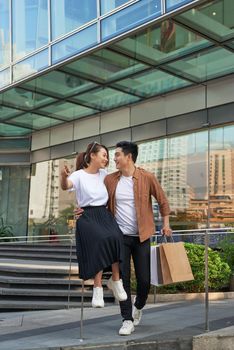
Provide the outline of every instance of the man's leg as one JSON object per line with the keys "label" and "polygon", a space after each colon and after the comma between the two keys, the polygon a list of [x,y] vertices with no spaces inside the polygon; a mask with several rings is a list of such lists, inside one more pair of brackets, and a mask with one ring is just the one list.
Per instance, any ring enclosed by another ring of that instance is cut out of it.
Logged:
{"label": "man's leg", "polygon": [[137,290],[135,303],[135,307],[139,310],[145,306],[149,291],[150,287],[150,239],[147,240],[141,243],[138,238],[135,238],[135,243],[133,248],[132,253],[134,264],[137,283]]}
{"label": "man's leg", "polygon": [[131,275],[131,263],[130,265],[131,259],[131,249],[133,237],[125,236],[124,237],[124,260],[123,264],[122,273],[123,285],[128,297],[126,301],[121,301],[120,304],[121,313],[123,320],[133,320],[132,317],[132,312],[131,291],[131,287],[130,283]]}

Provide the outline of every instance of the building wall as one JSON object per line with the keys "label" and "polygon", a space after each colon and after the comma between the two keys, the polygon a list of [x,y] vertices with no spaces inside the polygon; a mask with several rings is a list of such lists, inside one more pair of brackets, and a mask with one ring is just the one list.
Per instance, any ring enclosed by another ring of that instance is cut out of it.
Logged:
{"label": "building wall", "polygon": [[95,139],[100,140],[110,148],[120,139],[130,139],[137,142],[144,140],[167,136],[205,128],[209,125],[214,126],[221,125],[234,122],[233,107],[234,75],[226,77],[209,82],[204,86],[192,87],[181,90],[140,103],[91,117],[87,117],[77,121],[32,134],[32,150],[31,159],[32,163],[56,157],[69,155],[73,152],[82,151],[87,143],[91,140]]}

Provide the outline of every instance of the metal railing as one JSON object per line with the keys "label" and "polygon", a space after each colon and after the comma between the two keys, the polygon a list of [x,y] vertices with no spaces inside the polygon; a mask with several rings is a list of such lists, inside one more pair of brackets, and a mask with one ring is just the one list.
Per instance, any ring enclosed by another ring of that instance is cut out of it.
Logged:
{"label": "metal railing", "polygon": [[[215,247],[216,245],[230,233],[234,233],[234,227],[227,227],[225,228],[211,228],[203,229],[181,230],[177,230],[173,231],[173,237],[175,242],[180,241],[203,244],[205,247],[205,278],[204,282],[205,290],[205,330],[209,332],[209,291],[208,280],[209,276],[208,261],[208,250],[209,246]],[[71,282],[72,264],[72,249],[75,242],[75,234],[73,230],[69,234],[63,235],[58,236],[59,240],[60,241],[56,242],[51,241],[50,237],[45,238],[45,236],[39,235],[27,238],[23,238],[22,236],[15,236],[14,239],[18,239],[17,241],[3,242],[7,237],[0,237],[0,245],[8,244],[14,244],[49,243],[56,245],[64,242],[69,244],[69,275],[68,290],[67,309],[71,308],[70,307]],[[83,341],[83,326],[84,304],[84,280],[81,280],[82,286],[81,296],[80,317],[80,341]],[[160,231],[156,231],[151,240],[157,242],[161,235]]]}

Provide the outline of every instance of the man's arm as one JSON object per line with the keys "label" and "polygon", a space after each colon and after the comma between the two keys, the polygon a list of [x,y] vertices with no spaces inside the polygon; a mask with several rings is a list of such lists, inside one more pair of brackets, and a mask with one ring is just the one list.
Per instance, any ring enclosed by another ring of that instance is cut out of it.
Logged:
{"label": "man's arm", "polygon": [[151,190],[151,194],[154,196],[158,203],[163,222],[162,233],[166,235],[166,236],[170,236],[172,233],[172,231],[170,227],[169,219],[170,209],[168,201],[164,192],[156,177],[152,174],[151,175],[151,184],[150,188]]}
{"label": "man's arm", "polygon": [[60,184],[62,189],[65,190],[67,190],[73,188],[73,184],[71,180],[68,179],[68,177],[70,174],[70,172],[67,166],[64,166],[64,167],[61,172]]}
{"label": "man's arm", "polygon": [[169,219],[169,215],[162,217],[163,222],[162,233],[166,235],[166,236],[170,236],[172,235],[172,231],[170,227]]}

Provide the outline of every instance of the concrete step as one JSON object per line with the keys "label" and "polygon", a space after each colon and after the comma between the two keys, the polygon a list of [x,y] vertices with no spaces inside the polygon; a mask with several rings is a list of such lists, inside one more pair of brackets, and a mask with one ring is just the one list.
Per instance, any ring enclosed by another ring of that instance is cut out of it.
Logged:
{"label": "concrete step", "polygon": [[77,253],[76,252],[75,246],[72,246],[72,250],[70,246],[66,245],[45,244],[32,244],[34,245],[29,244],[25,245],[27,244],[21,245],[23,244],[16,244],[12,245],[0,244],[0,252],[5,251],[23,251],[27,252],[28,251],[33,252],[31,251],[39,252],[37,251],[44,252],[51,252],[57,251],[61,253],[70,253],[70,249],[73,253]]}
{"label": "concrete step", "polygon": [[207,333],[198,335],[193,337],[193,350],[233,350],[234,348],[234,326],[229,326],[231,327],[228,327]]}
{"label": "concrete step", "polygon": [[[21,310],[53,310],[64,309],[68,308],[68,302],[67,300],[61,301],[52,301],[30,300],[32,301],[26,300],[21,300],[19,303],[19,300],[9,300],[5,299],[7,300],[0,300],[0,311],[4,311]],[[70,301],[69,303],[69,307],[72,308],[80,308],[81,304],[80,302],[76,301]],[[91,302],[84,302],[84,307],[91,307]]]}
{"label": "concrete step", "polygon": [[[5,296],[11,296],[15,297],[17,296],[21,296],[25,298],[27,297],[27,299],[33,297],[45,297],[49,299],[51,298],[62,297],[66,297],[66,299],[69,293],[71,297],[79,298],[81,297],[82,289],[81,287],[69,291],[68,289],[66,290],[62,290],[40,289],[27,289],[5,288],[0,288],[0,293],[1,299]],[[91,299],[92,297],[92,287],[91,289],[86,287],[83,294],[84,298],[88,298]],[[114,301],[112,292],[108,290],[104,290],[104,297],[107,298],[111,298],[112,301]]]}
{"label": "concrete step", "polygon": [[[7,276],[0,276],[0,286],[4,287],[3,286],[4,284],[13,285],[15,284],[20,285],[38,285],[38,288],[40,288],[44,285],[48,286],[49,285],[53,285],[51,286],[58,285],[65,287],[69,285],[73,286],[81,286],[82,284],[82,280],[77,276],[75,279],[73,275],[69,281],[69,275],[68,277],[67,275],[65,279],[57,278],[45,278],[31,277],[27,277],[21,278],[23,277]],[[102,283],[103,287],[106,287],[109,276],[106,272],[103,277]],[[92,287],[94,282],[93,279],[88,280],[84,281],[84,286],[87,287]]]}
{"label": "concrete step", "polygon": [[[42,251],[44,252],[36,251],[19,251],[15,250],[17,251],[10,251],[12,252],[4,251],[0,251],[0,254],[1,258],[5,258],[3,257],[9,258],[13,257],[15,259],[19,258],[20,259],[24,258],[26,260],[34,259],[36,260],[41,259],[52,260],[69,262],[70,258],[69,253],[61,252],[63,253],[57,253],[53,251]],[[72,254],[71,259],[72,262],[76,262],[77,258],[75,254]]]}
{"label": "concrete step", "polygon": [[[59,285],[66,286],[70,284],[70,285],[79,286],[82,284],[82,280],[77,277],[75,279],[73,275],[70,281],[68,275],[66,279],[56,278],[43,278],[31,277],[27,277],[21,278],[23,277],[5,276],[0,276],[0,285],[8,284],[27,285],[25,284],[30,285],[30,284],[35,285]],[[85,281],[85,286],[92,286],[93,284],[93,280],[89,280]],[[108,282],[105,280],[102,281],[104,285]]]}
{"label": "concrete step", "polygon": [[70,274],[73,275],[78,275],[78,263],[71,263],[71,271],[69,262],[65,263],[57,261],[52,262],[45,260],[27,260],[27,261],[20,259],[12,259],[6,258],[8,259],[0,259],[0,275],[6,275],[8,274],[21,276],[24,277],[26,273],[28,277],[33,277],[36,275],[44,275],[46,278],[46,275],[53,275],[54,277],[59,276],[66,276]]}
{"label": "concrete step", "polygon": [[[42,252],[33,246],[31,252],[27,245],[27,251],[21,250],[17,247],[15,251],[7,252],[7,249],[3,249],[0,253],[0,310],[31,310],[67,308],[67,301],[69,297],[71,307],[79,307],[81,299],[82,291],[81,285],[83,280],[79,279],[78,271],[78,265],[75,256],[75,262],[69,260],[69,254],[62,248],[56,250],[55,247],[50,248],[43,246]],[[91,306],[93,280],[85,281],[84,294],[84,298],[85,306]],[[107,289],[106,284],[110,274],[106,273],[103,280],[104,292],[104,297],[107,303],[114,303],[114,298],[112,293]]]}
{"label": "concrete step", "polygon": [[[39,249],[54,249],[56,248],[58,250],[70,250],[71,245],[66,243],[62,244],[62,243],[47,242],[38,243],[40,242],[34,243],[16,242],[8,243],[10,242],[6,243],[1,242],[0,245],[0,249],[34,249],[32,248]],[[72,248],[75,252],[75,245],[73,242],[72,247]]]}

